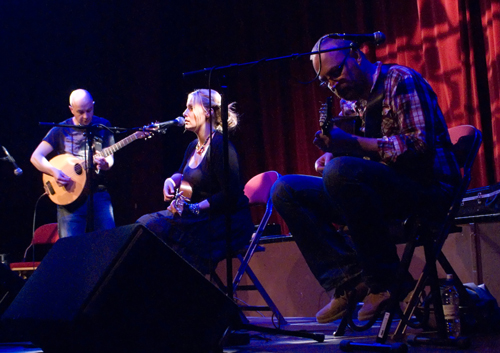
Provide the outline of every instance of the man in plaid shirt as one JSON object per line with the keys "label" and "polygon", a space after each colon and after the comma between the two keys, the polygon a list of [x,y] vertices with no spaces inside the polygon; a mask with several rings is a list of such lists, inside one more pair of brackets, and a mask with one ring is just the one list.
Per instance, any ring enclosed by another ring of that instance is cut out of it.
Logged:
{"label": "man in plaid shirt", "polygon": [[[273,186],[274,205],[287,224],[310,269],[325,290],[333,293],[333,299],[316,314],[317,322],[324,323],[340,319],[347,309],[349,295],[356,289],[356,300],[363,300],[363,305],[358,314],[358,320],[369,320],[377,313],[380,306],[389,299],[399,260],[395,244],[389,238],[388,219],[404,219],[416,212],[427,217],[439,219],[448,209],[454,191],[460,180],[460,172],[453,153],[447,127],[433,90],[421,75],[412,69],[398,65],[384,65],[370,62],[359,48],[349,41],[331,38],[327,35],[319,39],[312,51],[336,50],[311,55],[311,60],[322,86],[328,87],[340,100],[341,116],[357,116],[361,121],[360,136],[346,132],[337,126],[316,133],[314,143],[325,153],[315,162],[315,168],[323,176],[285,175]],[[343,237],[333,224],[348,226],[350,238]]]}

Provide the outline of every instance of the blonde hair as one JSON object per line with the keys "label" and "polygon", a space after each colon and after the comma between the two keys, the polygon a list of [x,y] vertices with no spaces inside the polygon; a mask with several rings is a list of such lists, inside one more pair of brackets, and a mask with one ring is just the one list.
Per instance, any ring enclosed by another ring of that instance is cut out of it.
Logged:
{"label": "blonde hair", "polygon": [[[221,96],[216,90],[199,89],[192,92],[188,95],[188,101],[190,101],[193,107],[195,114],[201,113],[201,109],[204,114],[208,114],[211,107],[214,113],[212,116],[212,124],[216,130],[222,131],[221,101]],[[239,117],[235,109],[235,104],[234,102],[228,105],[228,128],[231,129],[237,126]]]}

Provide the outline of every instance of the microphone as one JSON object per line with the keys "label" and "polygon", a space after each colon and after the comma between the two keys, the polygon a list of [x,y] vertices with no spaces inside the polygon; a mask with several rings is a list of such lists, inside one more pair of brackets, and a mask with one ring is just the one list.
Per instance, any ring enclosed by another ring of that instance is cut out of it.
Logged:
{"label": "microphone", "polygon": [[21,168],[19,168],[15,161],[15,160],[9,153],[7,149],[3,146],[2,147],[6,156],[6,160],[13,164],[14,168],[14,173],[17,177],[18,176],[22,175],[23,172]]}
{"label": "microphone", "polygon": [[185,121],[184,117],[177,117],[176,119],[169,121],[158,123],[153,124],[153,126],[157,127],[159,129],[163,129],[167,128],[171,126],[184,126],[185,122]]}
{"label": "microphone", "polygon": [[372,42],[377,45],[381,44],[381,43],[385,42],[386,37],[382,32],[378,31],[374,33],[364,34],[355,34],[337,33],[333,33],[328,35],[329,38],[342,39],[346,40],[351,41],[357,44],[361,44],[367,42]]}

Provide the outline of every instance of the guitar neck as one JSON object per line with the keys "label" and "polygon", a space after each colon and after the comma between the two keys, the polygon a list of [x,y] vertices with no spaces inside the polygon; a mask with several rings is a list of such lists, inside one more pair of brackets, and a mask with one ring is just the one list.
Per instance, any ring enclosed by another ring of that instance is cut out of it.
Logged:
{"label": "guitar neck", "polygon": [[[98,155],[103,157],[107,157],[111,155],[132,142],[140,138],[140,132],[137,132],[133,134],[108,147],[103,149],[102,151],[95,153]],[[83,161],[85,162],[82,162],[82,167],[86,170],[88,169],[88,165],[87,161]]]}
{"label": "guitar neck", "polygon": [[137,133],[135,133],[131,135],[108,147],[99,152],[100,155],[104,157],[109,157],[107,156],[111,155],[132,142],[138,139],[138,137]]}
{"label": "guitar neck", "polygon": [[329,132],[333,123],[332,111],[332,107],[333,97],[329,96],[326,100],[326,101],[323,105],[321,110],[320,111],[320,127],[322,131],[323,134],[327,135]]}

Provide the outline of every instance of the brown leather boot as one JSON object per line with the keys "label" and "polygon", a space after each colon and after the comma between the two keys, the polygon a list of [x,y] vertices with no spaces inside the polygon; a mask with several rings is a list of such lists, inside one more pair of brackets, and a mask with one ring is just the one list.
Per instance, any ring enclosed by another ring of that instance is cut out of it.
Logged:
{"label": "brown leather boot", "polygon": [[381,305],[387,301],[390,297],[389,291],[384,291],[379,293],[373,294],[375,293],[370,293],[365,297],[363,301],[363,305],[358,312],[358,321],[366,321],[372,319],[377,313]]}
{"label": "brown leather boot", "polygon": [[[349,305],[349,299],[353,293],[353,290],[346,291],[342,290],[337,293],[336,291],[331,301],[316,314],[316,319],[318,323],[327,323],[332,322],[339,319],[343,317],[347,310]],[[368,289],[364,283],[361,283],[356,286],[355,290],[356,292],[354,297],[356,301],[360,301],[367,295]]]}

